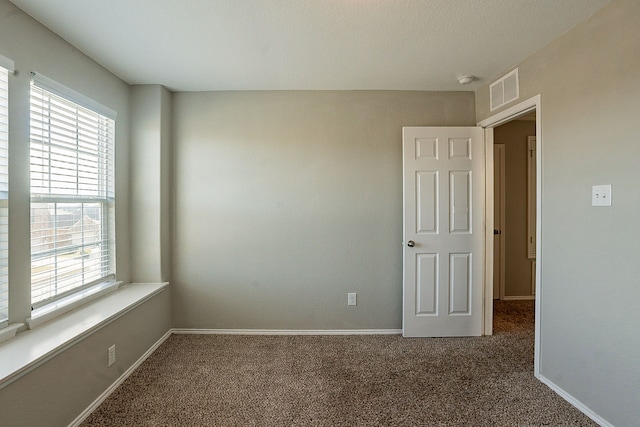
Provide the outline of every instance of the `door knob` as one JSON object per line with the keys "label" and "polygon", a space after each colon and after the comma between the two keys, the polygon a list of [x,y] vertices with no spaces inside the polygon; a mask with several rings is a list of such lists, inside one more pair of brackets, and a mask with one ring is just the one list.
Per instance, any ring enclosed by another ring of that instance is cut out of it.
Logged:
{"label": "door knob", "polygon": [[415,246],[415,242],[413,240],[409,240],[407,243],[408,248],[409,247],[413,247]]}
{"label": "door knob", "polygon": [[494,229],[494,230],[493,234],[496,235],[497,235],[501,234],[501,230]]}

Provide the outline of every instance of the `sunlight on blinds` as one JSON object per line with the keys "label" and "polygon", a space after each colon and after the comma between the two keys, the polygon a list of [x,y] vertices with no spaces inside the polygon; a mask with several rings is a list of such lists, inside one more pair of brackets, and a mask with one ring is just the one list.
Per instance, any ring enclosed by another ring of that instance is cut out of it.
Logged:
{"label": "sunlight on blinds", "polygon": [[61,298],[75,291],[106,279],[114,274],[113,210],[114,198],[114,138],[115,124],[113,120],[50,92],[34,84],[31,89],[30,128],[31,218],[31,303],[37,305]]}

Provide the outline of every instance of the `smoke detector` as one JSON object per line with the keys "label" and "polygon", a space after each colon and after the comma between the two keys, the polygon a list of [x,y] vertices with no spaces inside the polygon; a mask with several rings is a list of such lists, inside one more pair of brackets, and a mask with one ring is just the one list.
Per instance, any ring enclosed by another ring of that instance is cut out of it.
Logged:
{"label": "smoke detector", "polygon": [[476,80],[477,79],[476,76],[470,75],[466,75],[462,76],[459,76],[458,78],[458,82],[463,85],[469,84]]}

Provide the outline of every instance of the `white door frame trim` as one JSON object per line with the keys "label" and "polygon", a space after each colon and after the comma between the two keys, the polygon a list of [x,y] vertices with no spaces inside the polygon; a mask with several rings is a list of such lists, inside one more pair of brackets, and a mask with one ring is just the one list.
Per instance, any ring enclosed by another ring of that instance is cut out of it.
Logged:
{"label": "white door frame trim", "polygon": [[[532,111],[536,111],[536,150],[537,154],[536,165],[536,272],[535,334],[534,369],[534,376],[540,378],[540,366],[541,316],[541,304],[543,297],[542,276],[543,256],[541,248],[542,234],[542,219],[543,165],[542,161],[543,155],[543,142],[541,96],[539,94],[478,122],[478,126],[485,128],[485,157],[487,178],[492,177],[494,172],[493,153],[493,128],[494,128]],[[493,326],[492,322],[493,310],[493,228],[486,225],[493,224],[494,213],[493,208],[493,186],[486,185],[485,238],[485,263],[484,328],[485,334],[491,334]]]}
{"label": "white door frame trim", "polygon": [[[504,156],[505,144],[503,143],[496,144],[494,140],[494,172],[496,166],[498,163],[495,158],[495,147],[498,146],[502,148],[501,161],[502,172],[500,185],[500,189],[498,194],[501,200],[500,206],[501,206],[500,224],[495,224],[495,210],[494,213],[494,221],[487,224],[493,224],[493,228],[501,230],[498,238],[501,243],[500,251],[498,256],[500,257],[500,271],[498,272],[500,276],[500,283],[498,291],[499,293],[498,298],[502,300],[506,298],[505,291],[505,259],[506,253],[505,248],[505,244],[506,218],[505,220],[506,210],[505,205],[506,201],[505,178],[505,173],[506,169]],[[494,176],[494,198],[495,196],[495,178]],[[495,243],[495,234],[492,239]],[[496,299],[494,294],[491,299]],[[494,271],[494,277],[496,272]]]}

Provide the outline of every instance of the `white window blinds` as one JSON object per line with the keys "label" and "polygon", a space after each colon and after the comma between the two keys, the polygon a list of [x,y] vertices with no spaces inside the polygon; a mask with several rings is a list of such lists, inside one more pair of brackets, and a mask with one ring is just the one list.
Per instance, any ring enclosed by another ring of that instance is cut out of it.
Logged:
{"label": "white window blinds", "polygon": [[0,328],[4,326],[8,323],[8,284],[9,280],[8,273],[8,164],[8,78],[9,70],[4,66],[0,66]]}
{"label": "white window blinds", "polygon": [[[115,120],[76,102],[77,94],[58,85],[45,78],[34,76],[31,87],[30,110],[31,258],[31,304],[36,307],[112,277],[115,271],[114,216],[114,142]],[[79,101],[86,105],[85,98]]]}

